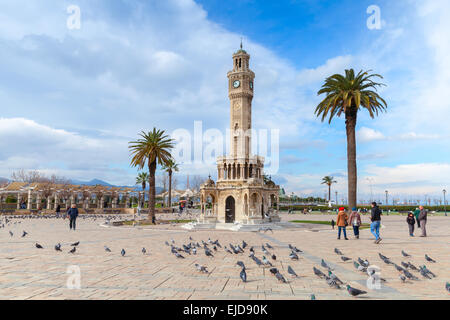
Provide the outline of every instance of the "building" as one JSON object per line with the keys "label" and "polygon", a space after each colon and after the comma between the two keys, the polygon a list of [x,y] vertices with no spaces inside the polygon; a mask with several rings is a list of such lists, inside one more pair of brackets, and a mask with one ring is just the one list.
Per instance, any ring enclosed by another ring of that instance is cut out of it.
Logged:
{"label": "building", "polygon": [[198,222],[207,224],[220,223],[260,224],[267,222],[276,222],[280,220],[278,216],[279,188],[271,179],[264,176],[264,157],[252,154],[251,145],[252,111],[252,103],[254,92],[254,82],[255,74],[250,68],[250,55],[242,49],[242,43],[240,50],[233,54],[233,69],[227,73],[230,104],[230,153],[225,156],[221,156],[217,158],[218,179],[215,183],[210,177],[201,187],[201,216]]}

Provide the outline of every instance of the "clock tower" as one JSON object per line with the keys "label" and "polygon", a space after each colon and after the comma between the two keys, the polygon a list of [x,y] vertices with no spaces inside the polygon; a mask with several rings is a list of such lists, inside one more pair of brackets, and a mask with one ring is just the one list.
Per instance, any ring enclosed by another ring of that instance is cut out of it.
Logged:
{"label": "clock tower", "polygon": [[241,47],[237,52],[233,54],[233,69],[227,73],[228,81],[228,88],[230,103],[230,128],[231,132],[230,139],[230,156],[237,158],[247,158],[251,153],[251,136],[250,132],[251,126],[251,114],[255,75],[249,66],[250,55],[246,51],[242,49],[242,42]]}

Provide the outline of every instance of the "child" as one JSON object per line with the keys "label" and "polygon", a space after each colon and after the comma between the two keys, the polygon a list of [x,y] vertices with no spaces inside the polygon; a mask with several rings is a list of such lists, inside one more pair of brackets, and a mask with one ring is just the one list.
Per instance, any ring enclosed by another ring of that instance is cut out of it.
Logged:
{"label": "child", "polygon": [[415,217],[413,213],[411,212],[409,212],[406,220],[408,224],[409,229],[409,233],[412,238],[414,236],[413,232],[414,234]]}

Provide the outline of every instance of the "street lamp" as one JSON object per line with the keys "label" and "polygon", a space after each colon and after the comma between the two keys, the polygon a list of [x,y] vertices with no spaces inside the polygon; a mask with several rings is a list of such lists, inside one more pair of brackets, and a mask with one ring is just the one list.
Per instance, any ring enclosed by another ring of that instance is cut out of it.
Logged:
{"label": "street lamp", "polygon": [[338,205],[338,191],[335,191],[336,199],[336,205]]}
{"label": "street lamp", "polygon": [[444,188],[443,192],[444,200],[444,206],[445,216],[447,216],[446,207],[446,197],[445,199],[446,193],[447,192]]}
{"label": "street lamp", "polygon": [[386,205],[388,205],[388,190],[385,191],[386,197]]}

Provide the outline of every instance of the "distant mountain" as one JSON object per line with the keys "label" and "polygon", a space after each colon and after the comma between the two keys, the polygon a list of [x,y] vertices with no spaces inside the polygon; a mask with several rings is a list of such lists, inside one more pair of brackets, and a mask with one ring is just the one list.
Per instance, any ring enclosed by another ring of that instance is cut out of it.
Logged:
{"label": "distant mountain", "polygon": [[[73,180],[71,180],[71,184],[78,185],[82,185],[91,186],[100,185],[110,187],[121,187],[136,188],[136,190],[142,190],[142,187],[140,186],[134,185],[136,186],[121,186],[113,185],[109,183],[99,179],[93,179],[89,181]],[[160,187],[156,187],[156,194],[157,194],[161,193],[163,189]],[[147,189],[148,191],[148,187],[147,185]]]}
{"label": "distant mountain", "polygon": [[9,179],[0,177],[0,184],[3,184],[9,182]]}

